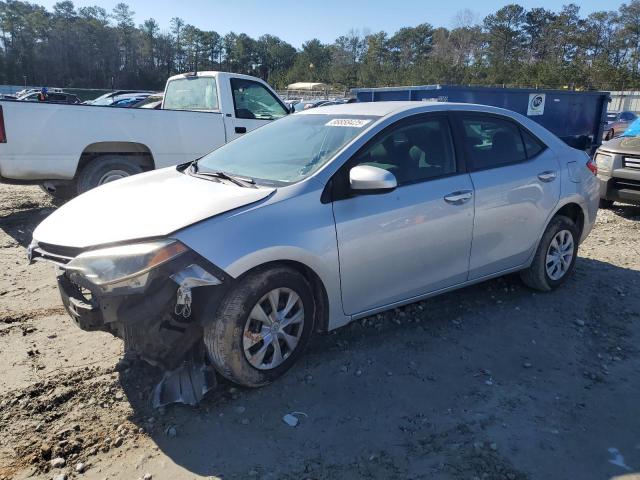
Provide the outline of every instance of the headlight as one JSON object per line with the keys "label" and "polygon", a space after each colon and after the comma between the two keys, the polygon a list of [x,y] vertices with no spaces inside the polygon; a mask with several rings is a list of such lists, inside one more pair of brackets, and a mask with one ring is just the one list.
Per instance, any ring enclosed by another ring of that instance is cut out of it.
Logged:
{"label": "headlight", "polygon": [[611,170],[613,161],[613,157],[612,156],[600,153],[597,153],[595,157],[595,161],[599,169],[604,170]]}
{"label": "headlight", "polygon": [[97,286],[103,287],[122,282],[140,276],[188,251],[188,248],[178,241],[168,239],[106,248],[88,251],[77,256],[63,268],[71,273],[78,273]]}

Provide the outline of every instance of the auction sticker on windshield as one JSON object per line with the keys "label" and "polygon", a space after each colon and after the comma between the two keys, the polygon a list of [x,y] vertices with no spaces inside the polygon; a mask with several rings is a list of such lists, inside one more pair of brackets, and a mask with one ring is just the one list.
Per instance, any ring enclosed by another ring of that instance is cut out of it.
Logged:
{"label": "auction sticker on windshield", "polygon": [[369,119],[334,119],[325,124],[327,126],[342,127],[348,127],[361,128],[372,121]]}

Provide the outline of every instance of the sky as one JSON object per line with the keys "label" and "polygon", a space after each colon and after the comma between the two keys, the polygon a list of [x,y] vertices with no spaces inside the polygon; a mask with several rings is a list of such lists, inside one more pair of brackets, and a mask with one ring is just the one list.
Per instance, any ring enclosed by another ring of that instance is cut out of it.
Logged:
{"label": "sky", "polygon": [[[266,33],[273,34],[299,48],[306,41],[315,37],[328,44],[352,29],[373,32],[383,30],[391,34],[403,27],[427,22],[437,27],[450,27],[457,12],[468,8],[481,19],[508,3],[519,3],[526,8],[542,7],[556,11],[571,0],[523,0],[510,2],[505,0],[456,0],[447,2],[418,0],[191,0],[74,0],[75,7],[97,5],[110,11],[120,1],[125,1],[135,13],[135,19],[137,24],[150,17],[156,18],[162,30],[168,30],[170,18],[177,16],[202,30],[214,30],[221,34],[230,32],[245,33],[255,38]],[[606,2],[591,0],[573,0],[581,6],[581,14],[586,15],[594,11],[617,9],[622,2]],[[30,0],[51,9],[57,0]]]}

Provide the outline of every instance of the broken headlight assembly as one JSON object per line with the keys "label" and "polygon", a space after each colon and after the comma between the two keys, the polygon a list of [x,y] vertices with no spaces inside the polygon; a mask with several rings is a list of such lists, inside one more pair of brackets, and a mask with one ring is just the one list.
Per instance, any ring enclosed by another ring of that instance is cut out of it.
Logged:
{"label": "broken headlight assembly", "polygon": [[189,251],[187,247],[175,240],[167,239],[109,247],[86,251],[71,260],[64,268],[71,279],[80,283],[84,280],[106,292],[125,287],[131,290],[143,289],[147,284],[150,272],[164,264],[173,260]]}

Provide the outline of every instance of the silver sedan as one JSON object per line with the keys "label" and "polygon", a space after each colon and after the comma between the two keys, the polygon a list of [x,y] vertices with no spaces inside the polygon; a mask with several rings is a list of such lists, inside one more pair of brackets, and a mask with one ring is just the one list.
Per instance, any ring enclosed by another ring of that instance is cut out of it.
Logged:
{"label": "silver sedan", "polygon": [[184,367],[185,361],[211,365],[219,374],[241,385],[260,386],[273,380],[291,367],[315,332],[336,329],[353,320],[516,271],[527,286],[546,292],[560,286],[572,273],[580,245],[595,224],[599,194],[594,165],[584,153],[571,148],[535,122],[507,110],[477,105],[440,103],[383,102],[348,104],[308,110],[282,119],[239,138],[195,162],[133,176],[89,191],[58,209],[35,230],[30,259],[52,261],[59,266],[58,280],[64,305],[81,329],[107,331],[125,339],[126,349],[171,372]]}

